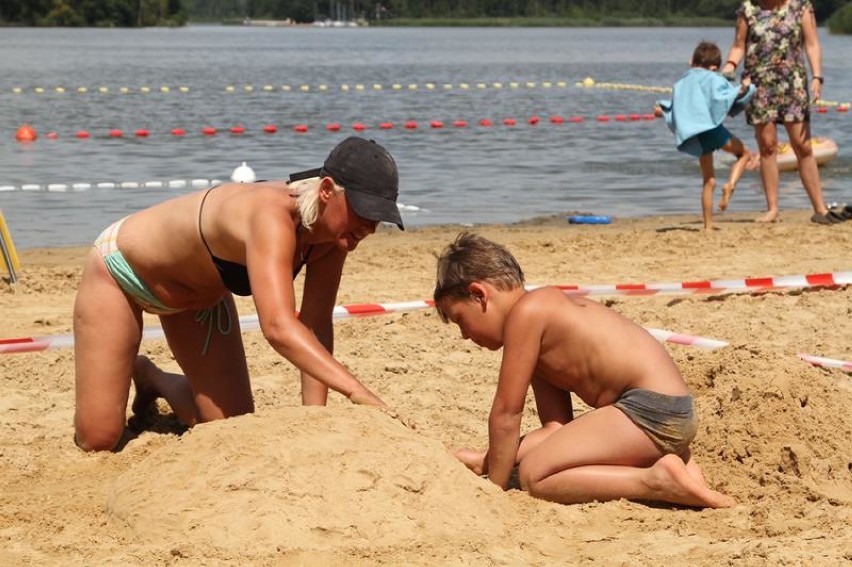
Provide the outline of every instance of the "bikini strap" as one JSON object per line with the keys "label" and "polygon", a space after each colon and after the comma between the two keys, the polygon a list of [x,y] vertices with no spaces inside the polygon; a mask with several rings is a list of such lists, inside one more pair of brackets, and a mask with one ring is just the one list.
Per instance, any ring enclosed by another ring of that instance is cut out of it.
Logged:
{"label": "bikini strap", "polygon": [[209,194],[216,186],[215,185],[206,190],[199,207],[198,218],[198,226],[199,234],[203,243],[208,251],[209,255],[213,258],[213,254],[203,234],[201,223],[202,212],[206,199]]}

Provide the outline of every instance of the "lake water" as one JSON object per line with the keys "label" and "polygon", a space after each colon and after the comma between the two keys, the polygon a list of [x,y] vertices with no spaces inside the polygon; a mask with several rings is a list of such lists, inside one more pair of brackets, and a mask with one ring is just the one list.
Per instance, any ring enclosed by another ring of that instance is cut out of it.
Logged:
{"label": "lake water", "polygon": [[[404,219],[408,226],[450,223],[515,222],[536,216],[579,211],[622,217],[699,211],[700,177],[696,162],[675,150],[672,136],[662,121],[630,120],[630,114],[648,114],[661,94],[656,92],[577,87],[586,76],[598,81],[668,87],[684,73],[695,44],[702,39],[715,40],[726,53],[734,27],[701,29],[379,28],[335,29],[192,26],[181,29],[0,29],[0,188],[0,204],[18,248],[86,244],[116,218],[192,189],[168,186],[169,181],[225,178],[244,160],[263,178],[281,178],[294,171],[319,166],[329,150],[360,122],[368,128],[360,134],[381,141],[395,156],[399,165]],[[852,114],[831,111],[813,116],[813,133],[834,138],[841,148],[838,158],[821,170],[827,201],[852,201]],[[826,100],[852,101],[852,36],[832,36],[821,28]],[[764,204],[757,173],[746,173],[731,210],[761,210]],[[782,208],[808,208],[808,201],[795,174],[782,174]],[[26,121],[41,135],[34,144],[16,143],[15,132]],[[729,128],[754,147],[751,131],[740,117],[728,121]],[[97,188],[97,184],[163,182],[163,188]],[[214,137],[201,134],[204,126],[220,130]],[[123,138],[109,138],[110,129],[122,129]],[[262,131],[270,123],[280,128],[273,135]],[[138,128],[151,132],[147,139],[134,136]],[[228,132],[234,125],[246,128],[240,136]],[[91,132],[89,140],[74,137],[79,130]],[[563,116],[565,124],[551,124],[550,116]],[[340,123],[340,132],[327,131],[328,123]],[[173,128],[185,128],[186,136],[171,135]],[[405,121],[417,121],[418,129],[405,129]],[[477,124],[484,117],[495,124],[489,128]],[[295,125],[308,125],[307,133],[294,132]],[[430,128],[430,121],[443,121],[444,128]],[[465,129],[452,126],[455,120],[467,121]],[[536,126],[527,124],[533,115],[542,118]],[[515,127],[502,124],[507,117],[517,120]],[[381,122],[392,122],[393,129],[379,129]]]}

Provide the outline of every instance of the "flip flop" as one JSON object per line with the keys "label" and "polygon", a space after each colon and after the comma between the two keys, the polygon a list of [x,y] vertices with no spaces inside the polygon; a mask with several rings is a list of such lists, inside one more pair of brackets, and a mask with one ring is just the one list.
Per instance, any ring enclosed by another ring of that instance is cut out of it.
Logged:
{"label": "flip flop", "polygon": [[836,213],[829,211],[824,215],[816,213],[811,216],[810,220],[814,223],[824,225],[830,225],[839,223],[845,220],[841,216]]}

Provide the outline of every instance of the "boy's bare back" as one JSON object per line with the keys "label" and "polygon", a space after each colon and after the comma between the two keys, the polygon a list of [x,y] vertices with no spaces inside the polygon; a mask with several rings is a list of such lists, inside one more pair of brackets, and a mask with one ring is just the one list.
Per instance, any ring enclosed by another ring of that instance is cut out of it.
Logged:
{"label": "boy's bare back", "polygon": [[[596,408],[614,403],[624,391],[633,388],[642,388],[674,396],[684,395],[688,392],[680,373],[663,346],[641,327],[609,308],[589,299],[566,295],[557,288],[540,288],[523,295],[509,313],[505,322],[503,365],[502,378],[512,376],[543,380],[557,389],[574,393],[588,405]],[[524,364],[529,364],[531,352],[536,353],[532,374],[523,371]]]}

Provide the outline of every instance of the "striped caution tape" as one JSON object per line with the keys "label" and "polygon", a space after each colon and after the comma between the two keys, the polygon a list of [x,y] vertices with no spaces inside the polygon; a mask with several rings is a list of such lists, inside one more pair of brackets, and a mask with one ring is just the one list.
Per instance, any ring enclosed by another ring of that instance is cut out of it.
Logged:
{"label": "striped caution tape", "polygon": [[[699,281],[657,284],[626,284],[582,286],[574,285],[555,285],[568,295],[646,295],[656,293],[695,293],[701,290],[706,293],[712,290],[716,293],[727,291],[757,291],[784,288],[833,287],[852,284],[852,272],[838,272],[833,273],[727,280],[703,280]],[[434,306],[433,300],[416,300],[397,303],[372,303],[335,306],[333,310],[333,320],[419,310]],[[73,346],[73,335],[55,335],[51,336],[0,339],[0,354],[11,353],[33,352]],[[660,341],[712,349],[727,346],[727,342],[657,329],[646,329]],[[245,331],[260,329],[258,315],[247,315],[239,318],[241,329]],[[144,328],[143,339],[162,338],[164,334],[162,328]],[[808,362],[831,366],[832,360],[803,355],[811,358]],[[527,289],[536,289],[543,286],[530,285]]]}

